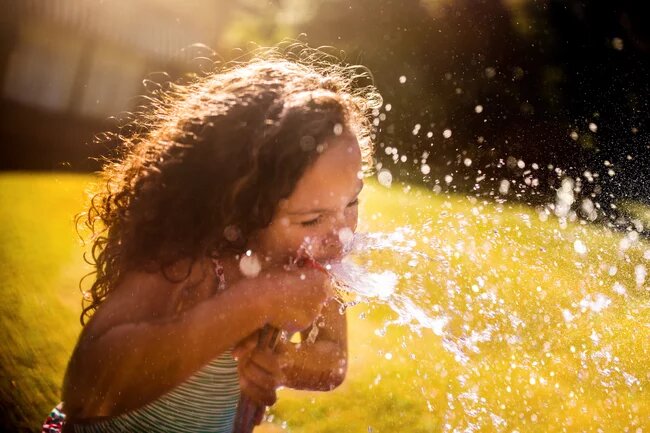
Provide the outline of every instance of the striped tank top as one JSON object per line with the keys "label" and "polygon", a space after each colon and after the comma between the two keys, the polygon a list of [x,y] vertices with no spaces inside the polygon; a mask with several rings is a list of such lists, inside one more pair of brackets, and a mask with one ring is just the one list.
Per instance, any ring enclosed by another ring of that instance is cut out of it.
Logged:
{"label": "striped tank top", "polygon": [[[230,349],[194,373],[191,377],[156,400],[142,407],[115,417],[105,418],[86,423],[74,423],[74,433],[154,432],[197,433],[209,432],[214,433],[232,433],[240,395],[239,378],[236,361],[233,357]],[[226,290],[223,269],[215,259],[215,273],[219,281],[218,291]]]}
{"label": "striped tank top", "polygon": [[113,417],[94,422],[74,425],[74,432],[79,433],[147,432],[176,432],[181,433],[198,432],[232,433],[240,394],[237,363],[233,358],[231,352],[227,351],[201,369],[187,380],[158,399],[138,409]]}

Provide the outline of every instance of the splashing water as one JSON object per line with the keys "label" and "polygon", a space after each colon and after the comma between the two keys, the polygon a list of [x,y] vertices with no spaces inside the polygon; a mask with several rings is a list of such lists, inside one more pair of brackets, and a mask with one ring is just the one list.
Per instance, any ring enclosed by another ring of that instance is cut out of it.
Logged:
{"label": "splashing water", "polygon": [[[399,254],[407,263],[410,268],[415,268],[423,262],[426,268],[434,266],[450,275],[449,261],[443,254],[433,257],[416,249],[416,242],[410,240],[417,232],[411,227],[401,227],[390,233],[366,233],[356,234],[352,242],[348,245],[345,258],[339,262],[328,264],[327,267],[343,297],[352,298],[343,304],[344,309],[362,302],[375,305],[386,305],[398,317],[384,322],[384,326],[375,333],[383,336],[390,325],[405,325],[412,332],[420,337],[424,328],[442,338],[442,344],[445,349],[454,355],[455,360],[464,364],[469,360],[466,350],[475,353],[480,353],[477,343],[489,341],[496,327],[491,325],[480,331],[475,330],[466,335],[456,336],[444,330],[449,321],[449,317],[443,313],[434,314],[418,303],[421,294],[426,292],[425,288],[411,284],[412,275],[409,271],[401,275],[389,270],[374,273],[356,262],[369,254],[380,252],[384,253]],[[520,325],[521,321],[512,313],[509,318],[513,324]],[[402,279],[407,280],[400,291],[398,285]],[[454,282],[448,279],[447,287],[452,289]],[[454,286],[455,292],[460,289]],[[373,263],[366,260],[367,265]],[[434,239],[430,243],[437,243]]]}
{"label": "splashing water", "polygon": [[[371,272],[355,262],[353,258],[358,256],[363,252],[389,251],[395,253],[408,255],[410,265],[416,265],[419,260],[433,261],[436,260],[423,253],[414,250],[414,243],[405,241],[404,236],[405,228],[389,234],[379,233],[373,233],[357,234],[348,248],[347,255],[342,261],[328,265],[329,271],[342,292],[346,292],[357,298],[349,304],[353,305],[357,302],[373,302],[387,305],[399,318],[386,324],[409,325],[411,330],[419,334],[422,328],[428,329],[440,336],[447,321],[445,317],[431,317],[408,296],[397,292],[397,286],[400,278],[394,271],[388,270],[381,272]],[[439,263],[445,263],[444,259],[440,258]]]}
{"label": "splashing water", "polygon": [[[409,330],[411,336],[403,340],[402,348],[416,352],[403,342],[433,335],[452,363],[418,363],[414,365],[423,381],[430,375],[446,377],[446,390],[436,405],[426,385],[420,386],[430,412],[445,405],[442,431],[508,431],[512,398],[515,393],[529,403],[522,411],[530,421],[544,422],[543,403],[531,403],[536,394],[551,394],[561,409],[569,413],[585,400],[587,384],[598,395],[643,391],[648,379],[631,370],[634,366],[620,356],[631,349],[613,338],[613,332],[621,325],[600,316],[625,307],[634,288],[619,279],[623,266],[637,284],[636,296],[645,296],[645,275],[635,263],[645,254],[638,240],[634,254],[627,245],[624,251],[616,247],[616,236],[610,232],[603,237],[607,242],[593,243],[583,226],[572,230],[561,220],[558,228],[550,220],[532,224],[533,210],[507,214],[502,207],[477,206],[476,200],[470,200],[471,212],[453,211],[458,204],[445,205],[438,215],[420,226],[406,225],[389,232],[373,232],[354,235],[344,260],[328,265],[329,271],[344,295],[346,308],[362,304],[388,307],[393,316],[382,320],[375,334],[381,339],[391,327]],[[557,418],[548,425],[570,425],[571,416],[565,414],[565,419]],[[395,362],[394,350],[382,356],[386,361]],[[437,236],[433,227],[444,227],[446,237]],[[526,279],[539,283],[534,288],[524,287]],[[561,256],[549,258],[546,251],[561,251]],[[530,242],[523,241],[533,231],[539,237]],[[643,302],[635,305],[645,311]]]}
{"label": "splashing water", "polygon": [[[385,391],[431,413],[431,431],[460,432],[489,431],[503,432],[524,431],[626,431],[638,433],[650,431],[650,311],[648,223],[650,212],[646,207],[630,208],[640,216],[630,220],[609,212],[617,207],[600,196],[599,173],[595,168],[571,177],[562,168],[509,157],[494,164],[508,172],[486,175],[477,157],[458,153],[458,167],[436,172],[427,151],[417,158],[381,143],[387,156],[385,165],[377,164],[377,183],[368,182],[364,206],[367,233],[354,235],[344,260],[328,265],[349,313],[369,307],[358,315],[375,331],[364,334],[380,358],[363,359],[369,390],[387,382]],[[540,175],[546,169],[554,180],[542,204],[524,206],[508,202],[510,197],[534,196],[549,177]],[[424,188],[402,184],[396,174],[410,170],[424,176]],[[462,180],[474,181],[474,196],[447,195]],[[452,129],[443,130],[439,139],[452,140]],[[421,134],[422,122],[413,126],[413,136]],[[616,175],[606,160],[607,175]],[[434,139],[434,132],[426,131],[427,138]],[[418,406],[414,394],[426,404]],[[375,393],[368,403],[381,398]]]}

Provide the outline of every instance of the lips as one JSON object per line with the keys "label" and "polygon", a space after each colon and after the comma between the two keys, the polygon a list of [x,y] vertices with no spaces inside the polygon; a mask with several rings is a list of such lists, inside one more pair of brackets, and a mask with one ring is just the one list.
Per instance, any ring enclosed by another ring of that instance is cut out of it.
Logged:
{"label": "lips", "polygon": [[320,262],[324,262],[335,261],[340,260],[344,254],[344,250],[343,246],[339,240],[335,239],[326,239],[321,243],[321,247],[317,258]]}
{"label": "lips", "polygon": [[305,255],[321,263],[334,262],[340,261],[349,251],[351,249],[342,243],[338,236],[334,235],[318,239],[310,239],[301,249]]}

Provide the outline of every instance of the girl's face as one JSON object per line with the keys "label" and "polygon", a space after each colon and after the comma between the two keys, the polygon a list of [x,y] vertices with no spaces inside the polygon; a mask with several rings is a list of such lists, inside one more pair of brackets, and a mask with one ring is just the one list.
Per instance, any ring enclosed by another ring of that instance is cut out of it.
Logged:
{"label": "girl's face", "polygon": [[308,255],[321,262],[334,261],[341,258],[346,243],[350,241],[357,227],[358,211],[358,196],[363,186],[359,175],[361,168],[361,153],[356,137],[348,132],[328,140],[326,149],[306,171],[289,197],[279,203],[277,211],[269,226],[259,232],[251,246],[263,262],[284,263],[291,257],[303,254],[301,250],[306,249]]}

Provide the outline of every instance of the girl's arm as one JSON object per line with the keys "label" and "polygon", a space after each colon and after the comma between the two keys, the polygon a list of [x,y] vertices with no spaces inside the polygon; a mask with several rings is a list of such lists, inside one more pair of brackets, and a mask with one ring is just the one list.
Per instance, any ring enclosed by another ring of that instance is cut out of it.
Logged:
{"label": "girl's arm", "polygon": [[[65,410],[71,420],[96,416],[113,416],[144,405],[180,383],[212,359],[267,323],[286,328],[294,324],[300,329],[301,323],[310,323],[318,312],[326,296],[320,276],[314,270],[308,279],[316,282],[300,280],[297,275],[268,278],[261,276],[255,279],[243,280],[222,292],[177,315],[113,325],[109,327],[91,326],[82,333],[69,364],[64,385]],[[113,304],[147,305],[151,298],[137,299],[138,293],[147,293],[147,290],[117,291],[112,296],[132,296],[126,300],[113,299]],[[158,296],[171,295],[171,290],[157,287]]]}
{"label": "girl's arm", "polygon": [[311,328],[301,332],[302,342],[298,344],[285,344],[280,347],[282,362],[286,366],[282,368],[285,378],[283,385],[295,389],[324,390],[330,390],[338,386],[343,382],[347,369],[347,322],[345,314],[340,312],[338,302],[331,300],[323,309],[314,326],[318,326],[318,334],[313,342],[309,342],[309,334],[313,332]]}
{"label": "girl's arm", "polygon": [[246,287],[237,287],[205,301],[176,317],[121,324],[110,329],[98,337],[90,335],[81,338],[70,361],[65,381],[63,398],[67,415],[73,419],[98,416],[113,416],[139,407],[153,400],[183,381],[211,359],[227,349],[249,333],[264,325],[267,316],[262,305],[249,302],[259,296]]}

